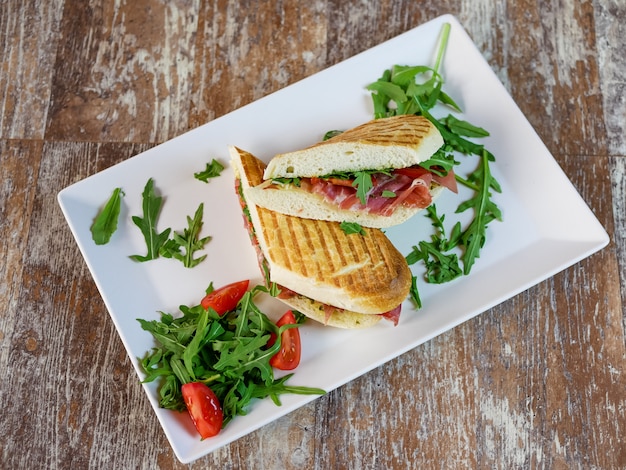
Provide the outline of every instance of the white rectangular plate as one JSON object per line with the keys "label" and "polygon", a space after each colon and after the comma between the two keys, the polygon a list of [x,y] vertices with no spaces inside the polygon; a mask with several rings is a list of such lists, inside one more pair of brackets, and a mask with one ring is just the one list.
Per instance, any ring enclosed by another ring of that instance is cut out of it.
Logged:
{"label": "white rectangular plate", "polygon": [[[504,190],[494,198],[503,212],[504,221],[490,224],[487,243],[471,274],[446,285],[420,285],[424,307],[417,312],[407,300],[398,328],[385,321],[368,330],[336,330],[310,322],[301,329],[304,357],[290,383],[332,390],[532,286],[606,246],[609,238],[455,18],[446,14],[367,51],[62,190],[58,195],[59,203],[131,359],[140,377],[137,359],[155,345],[150,334],[142,330],[136,318],[159,318],[158,311],[176,312],[179,304],[196,305],[211,280],[217,286],[247,278],[262,284],[254,251],[244,228],[226,148],[232,143],[267,161],[276,153],[304,147],[319,140],[327,130],[350,128],[374,117],[367,86],[394,64],[413,65],[432,64],[441,27],[446,21],[452,25],[443,71],[446,82],[444,89],[465,110],[464,119],[488,129],[492,135],[481,142],[497,157],[492,171]],[[186,269],[178,261],[161,259],[139,264],[128,259],[130,254],[146,254],[142,236],[129,217],[142,214],[141,194],[148,177],[165,199],[158,228],[183,229],[200,202],[205,202],[203,235],[213,236],[206,248],[207,259],[194,269]],[[183,462],[192,461],[292,411],[316,397],[287,395],[279,408],[269,400],[257,401],[248,415],[234,419],[218,436],[201,442],[186,414],[159,409],[155,383],[144,388],[177,457]],[[95,246],[89,230],[95,216],[116,186],[125,191],[118,230],[107,245]],[[430,232],[430,222],[420,215],[386,233],[404,255]],[[214,157],[228,166],[221,176],[205,184],[192,176]],[[440,211],[454,211],[460,199],[449,192],[436,202]],[[267,298],[262,307],[275,319],[286,309],[280,302]],[[472,157],[459,171],[472,170],[477,161]],[[550,205],[545,204],[545,190],[550,187]]]}

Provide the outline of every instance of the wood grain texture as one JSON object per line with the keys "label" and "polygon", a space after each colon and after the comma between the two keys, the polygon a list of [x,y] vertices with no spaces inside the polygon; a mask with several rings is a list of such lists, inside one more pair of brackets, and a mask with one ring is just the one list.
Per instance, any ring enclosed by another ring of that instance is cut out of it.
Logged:
{"label": "wood grain texture", "polygon": [[65,1],[62,31],[66,36],[59,48],[52,86],[53,95],[46,127],[46,137],[55,140],[66,140],[159,142],[175,136],[187,130],[187,118],[193,71],[194,41],[198,17],[198,2],[177,1],[131,2],[104,2],[86,6],[82,1]]}
{"label": "wood grain texture", "polygon": [[603,118],[607,127],[609,151],[612,155],[626,155],[626,94],[626,78],[624,72],[626,68],[626,56],[624,52],[626,33],[626,4],[619,0],[602,0],[597,3],[594,12],[594,18],[596,23],[600,77],[600,82],[603,93]]}
{"label": "wood grain texture", "polygon": [[[445,0],[441,2],[336,0],[231,2],[225,0],[81,2],[70,0],[16,2],[0,2],[0,368],[4,378],[0,385],[0,468],[162,468],[382,469],[393,468],[626,468],[626,207],[626,78],[626,5],[619,0],[578,1]],[[55,195],[64,187],[382,42],[443,13],[454,13],[611,236],[608,248],[292,413],[191,464],[178,463],[153,412],[57,204]]]}
{"label": "wood grain texture", "polygon": [[60,39],[58,34],[63,5],[63,1],[40,2],[36,0],[8,0],[0,3],[0,83],[0,138],[20,138],[43,139],[45,122],[51,97],[51,79],[54,73],[54,59],[56,55],[56,49]]}
{"label": "wood grain texture", "polygon": [[310,2],[274,2],[270,1],[233,3],[228,1],[204,2],[199,23],[196,47],[196,78],[194,82],[193,107],[190,112],[190,127],[196,127],[308,76],[326,67],[326,42],[328,11],[327,3],[315,0]]}

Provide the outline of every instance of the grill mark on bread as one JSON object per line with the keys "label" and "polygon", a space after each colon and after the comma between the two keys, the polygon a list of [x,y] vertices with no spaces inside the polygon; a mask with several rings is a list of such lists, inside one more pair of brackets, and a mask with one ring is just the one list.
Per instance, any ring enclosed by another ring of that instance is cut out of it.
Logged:
{"label": "grill mark on bread", "polygon": [[[289,269],[294,269],[293,265],[289,256],[287,256],[288,252],[280,249],[287,241],[283,236],[283,229],[280,222],[282,220],[276,216],[276,214],[270,211],[265,211],[266,217],[264,217],[266,237],[267,242],[271,255],[271,259],[282,264]],[[271,239],[268,237],[274,237],[275,239]],[[302,254],[299,253],[296,255],[300,256]],[[275,227],[272,229],[269,227]]]}
{"label": "grill mark on bread", "polygon": [[307,249],[303,250],[310,253],[315,253],[315,233],[309,229],[310,224],[300,223],[302,219],[293,218],[289,218],[289,224],[290,228],[296,236],[294,237],[293,244],[298,253],[299,264],[301,267],[301,271],[304,276],[311,276],[316,272],[321,272],[321,267],[319,261],[315,256],[312,258],[313,266],[309,263],[302,262],[303,259],[301,247]]}
{"label": "grill mark on bread", "polygon": [[[335,256],[329,256],[329,265],[332,275],[332,281],[335,285],[339,285],[343,284],[341,278],[336,275],[339,269],[348,265],[354,261],[346,259],[349,254],[352,254],[350,250],[341,250],[340,247],[341,243],[338,239],[337,229],[342,230],[338,226],[329,224],[329,227],[336,229],[331,231],[330,229],[327,237],[329,245],[332,241],[332,254]],[[347,236],[345,240],[349,241]],[[336,260],[332,258],[336,257]]]}
{"label": "grill mark on bread", "polygon": [[[391,273],[396,273],[395,264],[391,258],[385,255],[380,248],[380,245],[377,243],[373,243],[368,246],[370,256],[378,262],[391,267],[389,271]],[[388,278],[383,279],[381,276],[378,276],[378,282],[385,283],[389,283],[391,280]]]}
{"label": "grill mark on bread", "polygon": [[[384,126],[377,126],[376,134],[371,132],[372,127],[371,123],[366,123],[351,130],[347,131],[317,145],[327,145],[334,142],[360,142],[369,144],[386,145],[401,145],[412,146],[431,131],[432,125],[427,119],[420,116],[415,116],[415,118],[409,117],[402,120],[390,120],[386,121]],[[409,125],[408,120],[413,121]]]}
{"label": "grill mark on bread", "polygon": [[[328,229],[333,226],[330,224],[319,224],[316,228],[320,238],[320,242],[322,246],[330,247],[328,251],[327,256],[324,260],[325,264],[322,270],[328,273],[334,273],[336,269],[336,262],[333,255],[339,254],[337,248],[339,244],[333,235]],[[331,277],[333,283],[336,287],[338,285],[335,279]]]}

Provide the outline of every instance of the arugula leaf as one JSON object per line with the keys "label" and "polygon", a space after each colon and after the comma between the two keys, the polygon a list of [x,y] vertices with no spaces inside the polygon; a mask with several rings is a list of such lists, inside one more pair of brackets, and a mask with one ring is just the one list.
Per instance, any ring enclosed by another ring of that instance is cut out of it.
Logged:
{"label": "arugula leaf", "polygon": [[208,183],[209,178],[214,178],[220,176],[221,172],[224,170],[224,166],[220,162],[213,158],[212,161],[206,164],[206,168],[203,171],[194,173],[194,178],[195,178],[206,183]]}
{"label": "arugula leaf", "polygon": [[432,172],[441,176],[446,176],[450,170],[452,170],[454,166],[460,164],[454,157],[452,146],[445,144],[439,149],[427,160],[420,162],[420,166]]}
{"label": "arugula leaf", "polygon": [[347,234],[354,234],[367,235],[367,233],[363,227],[359,224],[355,222],[350,222],[344,221],[340,223],[340,228]]}
{"label": "arugula leaf", "polygon": [[373,183],[370,171],[360,171],[355,173],[355,178],[352,184],[357,190],[357,196],[363,205],[366,205],[369,191],[373,188]]}
{"label": "arugula leaf", "polygon": [[344,132],[340,130],[331,130],[327,132],[324,135],[322,140],[325,141],[340,134]]}
{"label": "arugula leaf", "polygon": [[98,214],[95,219],[91,227],[92,238],[97,245],[107,244],[113,234],[117,229],[119,216],[121,208],[121,199],[124,194],[122,190],[118,186],[113,192],[106,204]]}
{"label": "arugula leaf", "polygon": [[411,286],[410,289],[409,293],[409,297],[413,302],[418,310],[422,308],[422,302],[419,293],[417,285],[417,278],[416,276],[412,276]]}
{"label": "arugula leaf", "polygon": [[486,137],[490,135],[489,132],[482,128],[471,124],[465,120],[461,120],[457,118],[452,115],[448,115],[448,116],[440,121],[445,124],[450,131],[459,135],[470,137]]}
{"label": "arugula leaf", "polygon": [[[194,252],[202,249],[207,242],[211,240],[210,236],[199,238],[199,234],[203,224],[202,220],[203,216],[203,203],[200,203],[195,213],[193,218],[187,216],[188,227],[184,230],[182,234],[175,232],[173,234],[173,238],[166,241],[161,247],[159,253],[166,258],[173,258],[182,262],[185,267],[190,268],[195,267],[206,258],[206,254],[198,258],[194,258]],[[182,248],[185,253],[180,253]]]}
{"label": "arugula leaf", "polygon": [[297,187],[301,187],[301,179],[298,177],[288,178],[290,177],[281,177],[277,178],[273,178],[272,181],[274,183],[284,185],[293,185]]}
{"label": "arugula leaf", "polygon": [[276,405],[280,407],[279,395],[287,393],[305,395],[317,395],[325,393],[323,390],[315,388],[299,386],[294,386],[286,385],[285,382],[291,378],[294,374],[290,373],[274,381],[268,386],[263,385],[254,387],[252,398],[262,398],[269,396]]}
{"label": "arugula leaf", "polygon": [[[427,213],[433,222],[432,225],[436,228],[436,233],[431,236],[431,242],[420,241],[418,246],[414,246],[412,251],[406,258],[408,264],[413,264],[419,261],[423,261],[426,268],[426,273],[425,277],[428,282],[439,284],[448,282],[459,277],[462,273],[457,254],[448,252],[456,246],[456,241],[452,242],[447,239],[443,222],[446,215],[438,216],[435,204],[427,207]],[[456,229],[452,232],[456,234]]]}
{"label": "arugula leaf", "polygon": [[368,90],[378,92],[375,94],[385,96],[388,100],[382,104],[380,103],[383,116],[388,115],[389,110],[387,105],[389,99],[397,103],[403,103],[407,101],[407,96],[402,87],[389,81],[385,76],[367,87]]}
{"label": "arugula leaf", "polygon": [[464,230],[459,240],[465,248],[463,256],[465,274],[469,273],[485,242],[487,225],[494,220],[502,220],[502,215],[500,210],[496,204],[490,199],[491,195],[489,189],[494,186],[499,188],[499,184],[495,180],[491,174],[489,166],[489,153],[484,149],[480,159],[480,166],[469,176],[469,180],[476,183],[479,188],[479,190],[474,197],[459,205],[457,212],[460,213],[470,208],[474,209],[475,215],[468,227]]}
{"label": "arugula leaf", "polygon": [[[281,333],[288,328],[296,327],[296,325],[285,325],[279,328],[260,310],[252,299],[257,292],[268,291],[264,286],[257,286],[244,295],[235,310],[220,316],[212,309],[206,310],[200,305],[179,307],[182,316],[175,317],[162,311],[160,320],[138,320],[142,328],[152,334],[158,344],[138,362],[147,375],[142,382],[159,381],[159,403],[161,407],[181,411],[186,410],[180,389],[182,384],[191,381],[200,381],[210,386],[222,405],[225,424],[237,415],[244,415],[253,400],[270,397],[276,404],[280,404],[279,395],[286,393],[307,394],[325,394],[324,390],[317,388],[290,386],[285,383],[293,374],[276,379],[268,360],[281,349]],[[270,347],[266,346],[271,334],[276,335],[276,342]]]}
{"label": "arugula leaf", "polygon": [[159,256],[159,250],[168,238],[171,230],[170,227],[159,234],[156,230],[157,221],[162,204],[162,197],[156,197],[154,190],[154,183],[151,177],[145,185],[142,195],[143,200],[142,204],[143,210],[143,217],[136,216],[132,216],[132,220],[136,226],[140,229],[144,237],[148,250],[146,256],[136,255],[131,255],[130,258],[136,261],[142,262],[155,259]]}

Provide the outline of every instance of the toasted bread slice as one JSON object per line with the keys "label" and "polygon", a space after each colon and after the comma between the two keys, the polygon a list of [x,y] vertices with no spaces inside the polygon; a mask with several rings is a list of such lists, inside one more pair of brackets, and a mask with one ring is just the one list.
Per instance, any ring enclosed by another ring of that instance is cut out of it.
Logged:
{"label": "toasted bread slice", "polygon": [[339,134],[334,137],[301,150],[276,155],[269,163],[264,173],[264,179],[303,177],[318,177],[341,172],[410,167],[428,159],[443,145],[443,139],[437,128],[425,117],[414,115],[399,115],[391,117],[373,120]]}
{"label": "toasted bread slice", "polygon": [[[344,233],[338,223],[299,218],[278,213],[259,207],[248,201],[248,210],[260,250],[268,263],[270,280],[300,295],[285,300],[306,315],[330,325],[332,316],[335,326],[354,327],[380,320],[380,315],[394,309],[406,299],[411,285],[411,274],[404,258],[380,230],[366,229],[366,235]],[[249,153],[231,146],[231,155],[234,167],[245,194],[245,189],[262,181],[265,164]],[[343,310],[330,314],[323,304]],[[358,316],[346,322],[352,326],[340,325],[352,316]]]}

